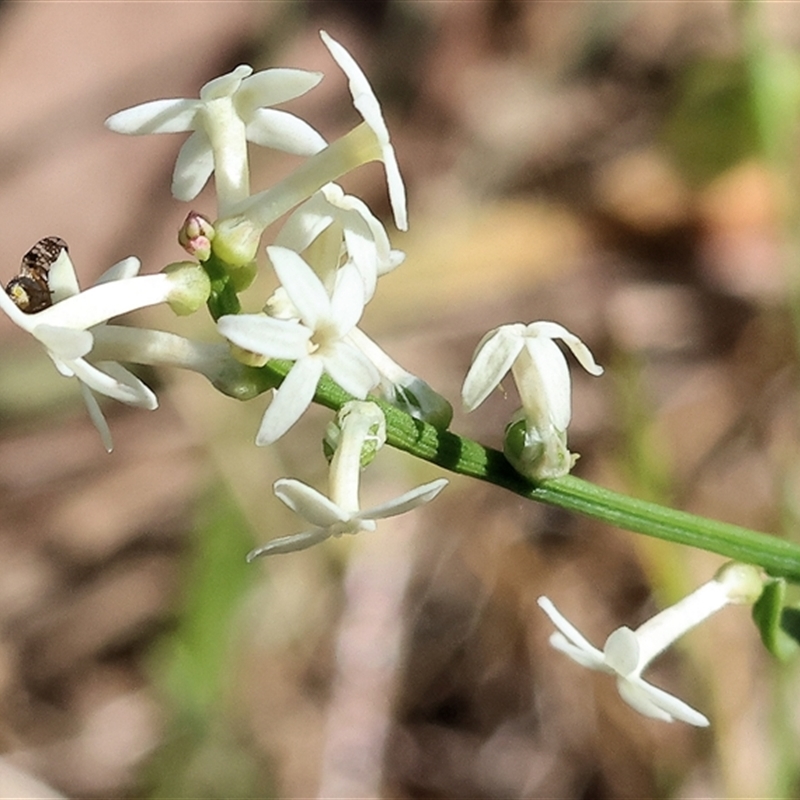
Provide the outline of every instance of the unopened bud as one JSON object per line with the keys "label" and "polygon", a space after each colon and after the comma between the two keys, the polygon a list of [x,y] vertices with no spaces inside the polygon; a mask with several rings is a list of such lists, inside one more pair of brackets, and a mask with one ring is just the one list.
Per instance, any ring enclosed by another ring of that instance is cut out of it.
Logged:
{"label": "unopened bud", "polygon": [[211,254],[212,242],[215,237],[215,229],[208,219],[196,212],[191,211],[187,216],[178,233],[179,244],[185,249],[187,253],[201,261],[206,261]]}

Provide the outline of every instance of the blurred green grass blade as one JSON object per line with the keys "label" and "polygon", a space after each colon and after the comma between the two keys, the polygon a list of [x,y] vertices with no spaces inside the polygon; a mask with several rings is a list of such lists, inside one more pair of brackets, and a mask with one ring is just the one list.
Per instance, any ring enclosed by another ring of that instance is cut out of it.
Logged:
{"label": "blurred green grass blade", "polygon": [[142,794],[152,798],[197,798],[268,797],[273,791],[263,784],[268,777],[248,741],[248,731],[237,714],[234,691],[239,679],[236,657],[242,642],[241,612],[257,573],[244,559],[254,540],[243,514],[224,485],[218,482],[201,501],[197,510],[192,551],[186,571],[183,600],[176,628],[160,645],[152,663],[155,680],[167,694],[167,706],[172,712],[163,743],[140,774]]}
{"label": "blurred green grass blade", "polygon": [[219,483],[201,502],[197,511],[194,541],[194,553],[190,561],[184,586],[184,599],[177,628],[166,644],[160,658],[163,675],[174,703],[181,709],[208,710],[220,697],[233,656],[238,627],[236,623],[242,603],[256,575],[252,567],[246,563],[245,556],[252,547],[254,539],[245,518],[231,496]]}
{"label": "blurred green grass blade", "polygon": [[663,129],[663,141],[688,182],[696,186],[703,186],[734,165],[759,153],[762,145],[756,110],[752,100],[749,66],[741,59],[707,59],[692,63],[685,69],[677,88],[677,97]]}

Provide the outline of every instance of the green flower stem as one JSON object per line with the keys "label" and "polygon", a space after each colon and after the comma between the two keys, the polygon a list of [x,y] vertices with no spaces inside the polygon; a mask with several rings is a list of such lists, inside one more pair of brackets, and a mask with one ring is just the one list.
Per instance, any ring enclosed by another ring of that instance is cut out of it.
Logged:
{"label": "green flower stem", "polygon": [[224,315],[240,313],[241,307],[236,290],[231,279],[230,271],[226,264],[213,254],[201,264],[208,275],[211,282],[211,292],[207,304],[210,314],[215,321]]}
{"label": "green flower stem", "polygon": [[[524,497],[579,513],[637,533],[703,549],[742,562],[760,566],[772,575],[800,583],[800,545],[771,535],[697,516],[618,493],[572,476],[533,483],[517,473],[499,451],[448,431],[443,431],[416,419],[383,401],[375,400],[386,416],[387,441],[390,445],[455,473],[465,475],[497,485]],[[252,396],[267,387],[279,385],[291,366],[290,362],[274,360],[252,374],[259,374],[260,386],[251,392],[240,392],[239,396]],[[345,402],[355,399],[324,375],[315,396],[315,402],[337,411]]]}

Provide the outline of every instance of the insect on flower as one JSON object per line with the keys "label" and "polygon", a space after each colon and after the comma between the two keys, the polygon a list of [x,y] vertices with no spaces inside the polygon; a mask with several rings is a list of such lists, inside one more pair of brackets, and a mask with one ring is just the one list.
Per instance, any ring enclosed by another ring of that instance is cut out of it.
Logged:
{"label": "insect on flower", "polygon": [[32,314],[52,306],[52,297],[48,279],[50,268],[60,255],[62,250],[68,250],[67,242],[56,236],[49,236],[38,241],[23,257],[19,274],[10,280],[5,289],[10,298],[23,312]]}

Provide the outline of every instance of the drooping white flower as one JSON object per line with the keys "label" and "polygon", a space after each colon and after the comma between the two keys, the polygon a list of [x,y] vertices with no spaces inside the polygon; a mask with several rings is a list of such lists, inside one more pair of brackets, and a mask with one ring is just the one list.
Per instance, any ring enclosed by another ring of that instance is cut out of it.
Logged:
{"label": "drooping white flower", "polygon": [[445,479],[438,479],[411,490],[398,497],[369,509],[361,510],[359,506],[359,486],[365,447],[369,450],[369,456],[385,442],[385,418],[375,403],[354,401],[345,405],[339,413],[340,432],[329,475],[330,497],[296,479],[279,479],[274,485],[274,493],[286,505],[314,526],[310,530],[278,538],[252,551],[248,556],[248,561],[261,556],[292,552],[308,548],[331,537],[376,530],[376,520],[398,515],[431,501],[449,482]]}
{"label": "drooping white flower", "polygon": [[763,582],[756,567],[731,562],[719,570],[713,579],[674,605],[662,611],[634,631],[624,625],[608,636],[602,651],[591,645],[569,621],[559,612],[547,597],[539,597],[538,603],[559,631],[550,636],[550,644],[582,666],[616,676],[618,690],[622,698],[641,714],[668,722],[679,720],[697,726],[706,726],[710,723],[705,716],[674,696],[645,681],[641,676],[653,659],[689,630],[729,603],[754,603],[761,593]]}
{"label": "drooping white flower", "polygon": [[473,410],[496,388],[510,368],[520,395],[524,422],[523,443],[506,452],[515,468],[532,479],[551,478],[569,473],[575,459],[566,449],[566,431],[571,418],[571,381],[566,358],[554,340],[561,339],[590,374],[598,376],[604,371],[595,361],[587,346],[576,336],[557,323],[542,321],[525,325],[520,323],[505,325],[491,331],[479,343],[462,389],[462,401],[467,412]]}
{"label": "drooping white flower", "polygon": [[315,263],[307,254],[306,258],[326,285],[331,289],[331,282],[343,259],[352,262],[358,270],[365,287],[365,302],[369,302],[374,294],[378,277],[396,268],[404,259],[404,253],[392,249],[384,226],[372,213],[364,202],[355,196],[345,194],[338,184],[328,183],[290,214],[275,240],[275,244],[302,253],[316,242],[319,255]]}
{"label": "drooping white flower", "polygon": [[343,267],[333,292],[329,295],[319,278],[298,254],[285,248],[272,246],[267,251],[286,295],[298,314],[298,319],[276,319],[263,314],[226,315],[219,319],[218,328],[223,336],[239,347],[267,358],[289,359],[295,362],[265,412],[256,440],[259,445],[270,444],[284,434],[299,418],[311,403],[320,378],[324,372],[352,395],[363,399],[379,379],[376,370],[361,352],[345,339],[359,321],[364,308],[364,288],[357,271],[351,264]]}
{"label": "drooping white flower", "polygon": [[187,201],[196,197],[214,171],[220,214],[249,196],[248,142],[300,155],[312,155],[325,147],[325,141],[311,126],[294,115],[271,107],[304,95],[322,79],[321,73],[292,69],[270,69],[254,73],[250,66],[240,65],[235,70],[205,84],[200,91],[199,99],[168,99],[151,101],[119,112],[106,119],[106,126],[113,131],[129,134],[192,132],[180,151],[173,175],[172,191],[176,198]]}
{"label": "drooping white flower", "polygon": [[157,407],[157,400],[152,391],[130,372],[115,362],[90,363],[87,358],[94,344],[93,329],[110,319],[137,309],[169,301],[182,292],[183,275],[162,273],[138,277],[140,261],[132,256],[111,267],[93,287],[81,292],[73,264],[64,248],[50,268],[48,282],[54,304],[33,314],[22,312],[4,291],[0,291],[0,307],[15,324],[29,333],[43,345],[58,370],[63,376],[77,378],[89,412],[107,450],[112,450],[112,442],[107,424],[92,391],[131,405],[152,410]]}
{"label": "drooping white flower", "polygon": [[223,218],[215,222],[216,236],[213,248],[219,257],[231,265],[246,264],[254,258],[260,236],[264,229],[288,211],[307,200],[323,187],[363,164],[377,160],[384,163],[395,223],[400,230],[407,230],[407,215],[405,189],[379,104],[364,74],[344,48],[323,32],[322,38],[335,60],[347,75],[354,104],[364,119],[362,123],[311,157],[279,183],[230,207]]}

